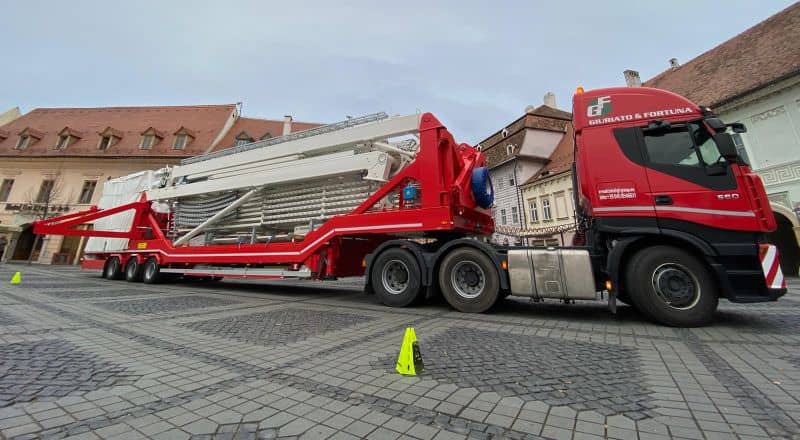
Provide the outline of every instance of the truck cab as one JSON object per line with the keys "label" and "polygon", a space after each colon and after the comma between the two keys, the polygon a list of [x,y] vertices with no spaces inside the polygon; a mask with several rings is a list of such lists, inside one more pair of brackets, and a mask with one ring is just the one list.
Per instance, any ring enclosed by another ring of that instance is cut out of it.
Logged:
{"label": "truck cab", "polygon": [[677,324],[698,323],[716,307],[717,296],[736,302],[774,301],[787,291],[778,263],[775,247],[764,242],[764,233],[775,230],[775,220],[760,178],[737,153],[729,131],[743,132],[743,124],[725,124],[709,110],[669,91],[640,87],[599,89],[575,95],[573,102],[575,133],[578,218],[594,258],[604,263],[595,265],[596,279],[608,281],[617,298],[660,320]]}

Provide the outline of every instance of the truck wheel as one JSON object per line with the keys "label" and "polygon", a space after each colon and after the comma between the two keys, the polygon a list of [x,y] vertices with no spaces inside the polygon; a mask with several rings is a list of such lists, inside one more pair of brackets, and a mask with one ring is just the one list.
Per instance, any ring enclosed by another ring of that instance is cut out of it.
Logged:
{"label": "truck wheel", "polygon": [[142,278],[145,284],[155,284],[160,282],[162,277],[160,273],[160,267],[157,261],[154,257],[150,257],[145,263],[142,272]]}
{"label": "truck wheel", "polygon": [[138,282],[142,281],[142,265],[139,263],[137,258],[130,258],[127,263],[125,269],[125,277],[126,281],[131,282]]}
{"label": "truck wheel", "polygon": [[694,327],[706,325],[713,319],[718,303],[716,284],[712,275],[703,262],[684,250],[669,246],[656,246],[641,250],[630,259],[630,264],[626,270],[626,289],[635,307],[644,314],[653,320],[666,325],[680,327]]}
{"label": "truck wheel", "polygon": [[438,277],[442,293],[448,303],[458,311],[472,313],[478,313],[486,311],[497,302],[499,295],[499,275],[495,266],[489,257],[479,250],[469,247],[464,247],[452,251],[446,255],[440,266]]}
{"label": "truck wheel", "polygon": [[395,307],[405,307],[416,301],[421,296],[421,270],[415,257],[407,250],[399,248],[390,248],[379,254],[372,266],[370,277],[373,290],[384,305]]}
{"label": "truck wheel", "polygon": [[107,262],[105,266],[105,274],[104,278],[111,280],[121,280],[124,276],[121,263],[118,257],[111,257]]}

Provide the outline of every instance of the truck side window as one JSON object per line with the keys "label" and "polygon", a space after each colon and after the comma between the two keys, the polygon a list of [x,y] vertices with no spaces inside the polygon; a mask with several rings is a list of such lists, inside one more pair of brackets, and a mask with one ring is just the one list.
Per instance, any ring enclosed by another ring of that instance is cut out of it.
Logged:
{"label": "truck side window", "polygon": [[694,147],[694,143],[688,130],[684,127],[659,132],[649,133],[644,133],[644,138],[648,157],[651,163],[666,165],[699,166],[700,162],[698,156]]}
{"label": "truck side window", "polygon": [[725,160],[721,155],[713,139],[705,128],[698,124],[690,124],[694,139],[703,162],[706,166],[714,164],[718,162],[724,164]]}

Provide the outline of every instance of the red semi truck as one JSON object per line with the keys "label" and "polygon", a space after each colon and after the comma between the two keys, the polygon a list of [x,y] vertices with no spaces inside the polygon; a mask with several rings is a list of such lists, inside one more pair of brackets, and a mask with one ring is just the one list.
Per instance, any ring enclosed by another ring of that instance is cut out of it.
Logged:
{"label": "red semi truck", "polygon": [[[438,290],[452,307],[463,312],[484,312],[506,295],[570,300],[595,298],[606,291],[613,311],[617,300],[632,305],[653,320],[671,326],[699,326],[711,322],[720,297],[733,302],[774,301],[786,292],[775,246],[764,243],[764,235],[776,226],[762,182],[738,154],[729,131],[744,132],[742,123],[724,124],[712,112],[668,91],[640,87],[578,90],[573,100],[575,141],[574,190],[579,242],[569,248],[497,247],[484,241],[494,228],[491,212],[493,192],[483,153],[466,144],[460,144],[432,114],[350,120],[306,132],[203,155],[162,171],[158,183],[136,193],[137,201],[36,221],[33,232],[124,239],[120,246],[87,252],[82,267],[101,270],[104,278],[154,283],[180,277],[312,278],[325,279],[366,274],[366,288],[388,306],[408,306],[425,297],[426,292]],[[125,213],[132,213],[123,228],[86,230],[78,227]]]}

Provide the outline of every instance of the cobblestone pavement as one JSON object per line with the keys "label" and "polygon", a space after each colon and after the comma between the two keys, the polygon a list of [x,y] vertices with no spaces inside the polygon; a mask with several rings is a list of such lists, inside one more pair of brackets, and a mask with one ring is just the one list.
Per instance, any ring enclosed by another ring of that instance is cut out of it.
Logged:
{"label": "cobblestone pavement", "polygon": [[[440,303],[405,309],[388,309],[362,293],[359,278],[330,282],[184,282],[162,286],[102,280],[94,274],[62,267],[0,265],[0,280],[8,280],[16,269],[23,273],[21,286],[0,285],[0,438],[239,439],[273,438],[476,439],[486,438],[625,439],[719,439],[800,438],[800,282],[792,281],[789,295],[776,303],[739,305],[722,302],[715,325],[699,329],[674,329],[650,324],[624,305],[614,317],[600,301],[567,305],[508,298],[490,314],[465,316]],[[419,338],[426,371],[418,377],[402,377],[392,368],[406,326],[413,326]]]}

